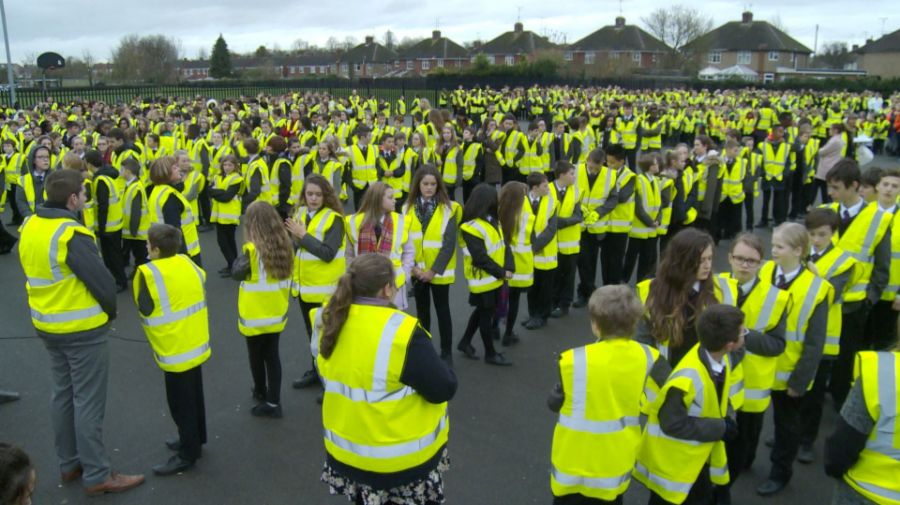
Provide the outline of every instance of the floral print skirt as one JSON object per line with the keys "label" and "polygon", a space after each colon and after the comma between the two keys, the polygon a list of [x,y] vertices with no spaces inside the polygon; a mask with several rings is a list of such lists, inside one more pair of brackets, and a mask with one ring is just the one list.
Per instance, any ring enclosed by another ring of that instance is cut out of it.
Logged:
{"label": "floral print skirt", "polygon": [[347,497],[348,501],[366,505],[412,505],[439,504],[444,502],[442,473],[449,470],[450,463],[447,448],[445,447],[436,469],[430,472],[425,478],[387,490],[375,489],[366,485],[355,482],[342,475],[333,469],[326,463],[321,476],[321,481],[329,485],[330,493],[334,495],[343,495]]}

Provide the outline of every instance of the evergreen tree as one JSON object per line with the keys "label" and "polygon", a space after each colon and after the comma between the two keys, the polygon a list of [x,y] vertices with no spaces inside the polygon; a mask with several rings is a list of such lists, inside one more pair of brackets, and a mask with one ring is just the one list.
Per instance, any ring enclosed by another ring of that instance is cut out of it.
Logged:
{"label": "evergreen tree", "polygon": [[232,70],[229,51],[226,43],[222,35],[220,34],[213,47],[210,58],[209,75],[214,78],[223,78],[232,76]]}

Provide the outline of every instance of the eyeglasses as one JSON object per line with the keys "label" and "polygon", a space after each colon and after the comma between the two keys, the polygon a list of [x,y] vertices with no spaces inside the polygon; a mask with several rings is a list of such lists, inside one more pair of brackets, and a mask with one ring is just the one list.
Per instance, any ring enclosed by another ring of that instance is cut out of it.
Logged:
{"label": "eyeglasses", "polygon": [[734,261],[745,266],[750,267],[757,266],[761,260],[739,256],[730,256]]}

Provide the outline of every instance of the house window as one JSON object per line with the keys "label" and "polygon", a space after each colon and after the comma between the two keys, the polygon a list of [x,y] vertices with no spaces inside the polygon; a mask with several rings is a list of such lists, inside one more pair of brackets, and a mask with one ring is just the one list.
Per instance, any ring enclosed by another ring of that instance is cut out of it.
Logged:
{"label": "house window", "polygon": [[565,61],[573,61],[573,52],[569,51],[566,51],[564,55]]}
{"label": "house window", "polygon": [[620,53],[617,51],[612,51],[610,54],[610,58],[616,60],[618,60],[620,57]]}
{"label": "house window", "polygon": [[737,63],[743,65],[747,65],[751,64],[751,60],[752,54],[750,51],[740,51],[737,55]]}
{"label": "house window", "polygon": [[653,53],[651,56],[651,60],[653,63],[657,63],[658,59],[658,57],[657,53]]}
{"label": "house window", "polygon": [[326,72],[327,74],[327,67],[325,66],[320,66],[319,69],[319,73],[325,74]]}
{"label": "house window", "polygon": [[794,63],[796,59],[796,53],[791,53],[790,58],[791,63]]}
{"label": "house window", "polygon": [[595,63],[596,56],[596,52],[590,51],[584,53],[584,64],[589,65],[591,65]]}
{"label": "house window", "polygon": [[776,51],[771,51],[769,52],[768,53],[768,61],[778,61],[779,59],[779,53]]}
{"label": "house window", "polygon": [[349,69],[348,65],[347,63],[343,63],[342,65],[341,63],[341,72],[343,73],[347,73]]}
{"label": "house window", "polygon": [[373,65],[371,64],[366,64],[365,66],[365,70],[367,74],[370,73],[372,73],[373,69]]}
{"label": "house window", "polygon": [[773,83],[775,79],[774,73],[765,73],[763,77],[763,83]]}
{"label": "house window", "polygon": [[710,64],[714,64],[721,63],[722,52],[718,51],[712,51],[708,53],[708,61]]}
{"label": "house window", "polygon": [[407,60],[406,65],[406,70],[414,70],[414,61],[411,60]]}
{"label": "house window", "polygon": [[636,63],[640,63],[642,54],[640,51],[635,51],[633,52],[632,53],[632,61]]}
{"label": "house window", "polygon": [[507,66],[511,66],[515,64],[515,56],[511,56],[511,55],[505,57],[505,63]]}
{"label": "house window", "polygon": [[444,60],[442,59],[438,59],[437,62],[437,67],[439,68],[443,68],[444,66]]}
{"label": "house window", "polygon": [[426,60],[422,60],[421,63],[421,70],[424,71],[429,70],[430,68],[430,61]]}
{"label": "house window", "polygon": [[354,65],[354,70],[358,72],[359,71],[361,70],[362,66],[362,65],[358,63]]}

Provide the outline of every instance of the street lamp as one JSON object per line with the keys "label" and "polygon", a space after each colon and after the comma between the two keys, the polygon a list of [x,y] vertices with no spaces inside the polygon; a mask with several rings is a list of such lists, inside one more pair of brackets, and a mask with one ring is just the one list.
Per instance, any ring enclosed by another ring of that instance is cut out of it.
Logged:
{"label": "street lamp", "polygon": [[10,107],[14,107],[16,102],[15,89],[9,40],[8,29],[6,19],[4,1],[0,0],[0,22],[2,22],[4,37],[7,62],[7,76],[10,94]]}

